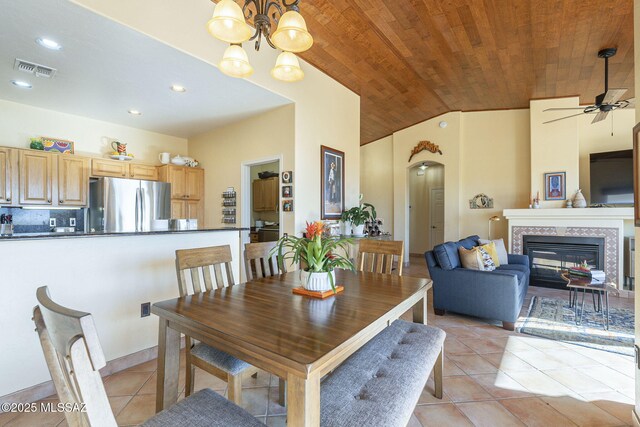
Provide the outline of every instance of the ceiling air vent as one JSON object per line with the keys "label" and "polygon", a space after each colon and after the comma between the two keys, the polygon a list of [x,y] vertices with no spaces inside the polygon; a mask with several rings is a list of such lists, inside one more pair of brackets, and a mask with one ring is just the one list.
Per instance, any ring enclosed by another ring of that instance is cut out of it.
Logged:
{"label": "ceiling air vent", "polygon": [[35,75],[37,77],[50,78],[54,76],[57,70],[53,68],[19,59],[16,59],[14,65],[14,69],[20,71]]}

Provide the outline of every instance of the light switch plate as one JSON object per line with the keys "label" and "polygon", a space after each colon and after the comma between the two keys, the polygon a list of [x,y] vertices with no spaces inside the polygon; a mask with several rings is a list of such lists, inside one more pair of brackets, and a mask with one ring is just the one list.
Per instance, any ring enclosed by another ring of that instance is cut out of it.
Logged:
{"label": "light switch plate", "polygon": [[75,227],[76,225],[76,218],[70,218],[69,222],[71,227]]}
{"label": "light switch plate", "polygon": [[54,218],[50,218],[49,221],[49,226],[52,227],[56,227],[56,219]]}

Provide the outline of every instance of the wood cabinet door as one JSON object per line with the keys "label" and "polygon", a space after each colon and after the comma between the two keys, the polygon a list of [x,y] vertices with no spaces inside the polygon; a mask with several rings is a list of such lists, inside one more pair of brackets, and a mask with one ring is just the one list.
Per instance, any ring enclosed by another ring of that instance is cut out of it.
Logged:
{"label": "wood cabinet door", "polygon": [[189,200],[200,200],[204,198],[204,170],[197,168],[185,168],[184,171],[185,175],[186,189],[185,194]]}
{"label": "wood cabinet door", "polygon": [[14,150],[7,148],[0,148],[0,202],[11,203],[12,201],[12,188],[14,179],[13,175],[14,171],[12,159]]}
{"label": "wood cabinet door", "polygon": [[279,196],[278,189],[279,177],[265,179],[263,189],[264,194],[263,198],[264,208],[265,211],[278,211]]}
{"label": "wood cabinet door", "polygon": [[186,183],[186,173],[184,167],[174,166],[169,166],[168,182],[172,183],[171,184],[171,198],[184,199],[187,194]]}
{"label": "wood cabinet door", "polygon": [[182,200],[171,200],[171,218],[174,219],[180,219],[187,218],[186,215],[187,211],[186,210],[186,202]]}
{"label": "wood cabinet door", "polygon": [[264,211],[264,188],[262,180],[254,180],[252,184],[252,196],[253,208],[252,206],[253,211],[258,212]]}
{"label": "wood cabinet door", "polygon": [[112,160],[98,159],[92,159],[91,164],[91,176],[100,177],[107,177],[126,178],[128,175],[128,164],[123,161]]}
{"label": "wood cabinet door", "polygon": [[203,201],[190,200],[185,202],[186,204],[186,211],[187,216],[184,218],[191,219],[198,219],[198,228],[203,228],[204,224],[204,205]]}
{"label": "wood cabinet door", "polygon": [[87,200],[89,180],[89,159],[74,156],[62,155],[58,157],[58,204],[61,206],[87,206]]}
{"label": "wood cabinet door", "polygon": [[129,176],[136,179],[158,181],[158,171],[157,167],[149,165],[135,164],[129,164]]}
{"label": "wood cabinet door", "polygon": [[52,205],[52,178],[53,174],[52,167],[52,158],[53,154],[35,151],[21,150],[19,157],[19,180],[20,204],[29,205]]}

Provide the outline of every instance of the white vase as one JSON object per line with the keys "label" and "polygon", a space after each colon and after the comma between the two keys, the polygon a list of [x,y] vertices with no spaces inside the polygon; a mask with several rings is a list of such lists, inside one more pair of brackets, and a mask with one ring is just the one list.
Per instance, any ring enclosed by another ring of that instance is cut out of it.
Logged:
{"label": "white vase", "polygon": [[300,277],[304,288],[311,291],[320,292],[328,291],[333,289],[331,285],[331,281],[328,275],[331,275],[333,279],[333,283],[335,284],[335,271],[327,272],[308,272],[301,269]]}
{"label": "white vase", "polygon": [[581,191],[581,189],[578,189],[573,199],[573,207],[578,208],[585,208],[587,207],[587,203]]}
{"label": "white vase", "polygon": [[340,221],[340,234],[343,235],[351,235],[351,226],[350,222],[346,221]]}
{"label": "white vase", "polygon": [[364,236],[364,230],[365,226],[364,224],[360,225],[356,225],[358,226],[352,224],[352,234],[355,236],[360,237]]}

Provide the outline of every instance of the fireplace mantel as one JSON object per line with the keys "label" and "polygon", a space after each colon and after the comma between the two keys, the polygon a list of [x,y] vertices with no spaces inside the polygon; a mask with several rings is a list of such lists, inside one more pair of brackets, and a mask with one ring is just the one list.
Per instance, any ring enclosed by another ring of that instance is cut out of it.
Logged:
{"label": "fireplace mantel", "polygon": [[632,221],[634,216],[633,208],[562,208],[560,209],[508,209],[503,211],[503,215],[509,221],[509,245],[511,252],[521,254],[523,249],[523,236],[530,235],[591,237],[602,237],[606,238],[605,257],[605,271],[613,277],[617,277],[617,284],[620,290],[624,284],[623,267],[623,249],[625,221]]}

